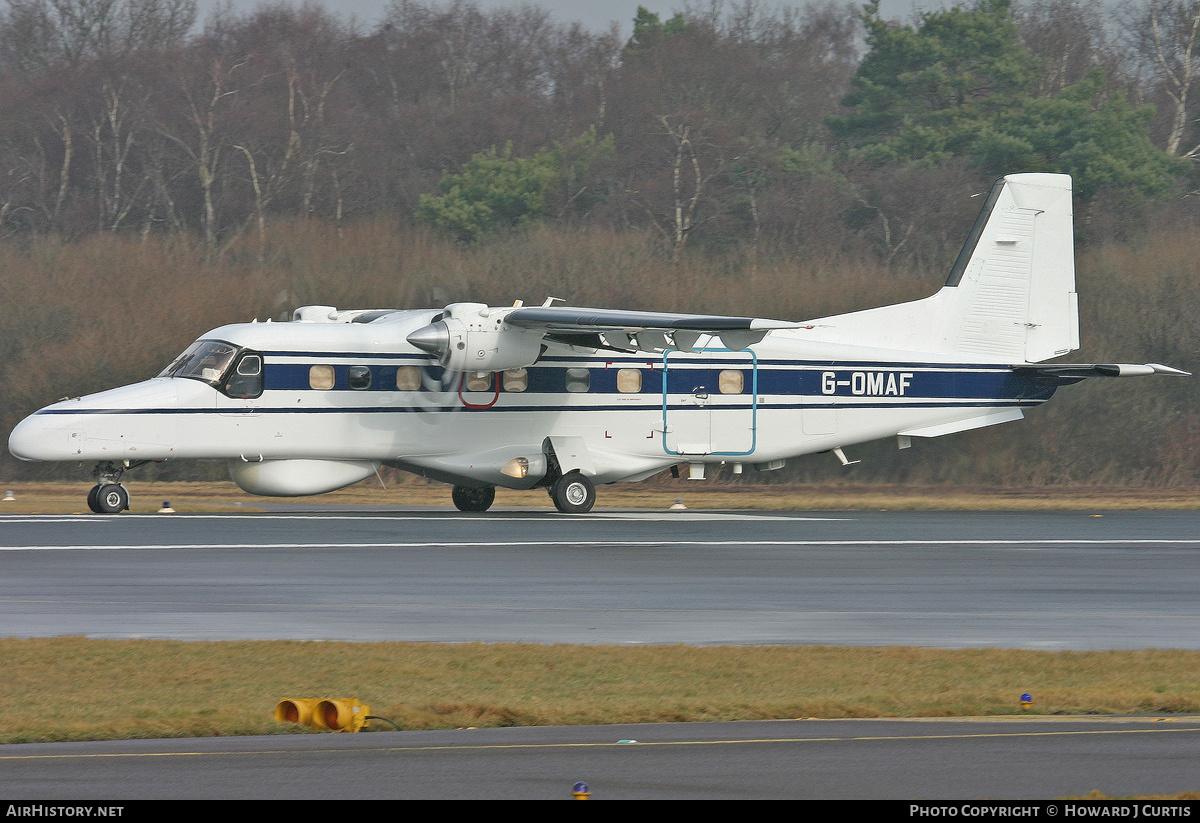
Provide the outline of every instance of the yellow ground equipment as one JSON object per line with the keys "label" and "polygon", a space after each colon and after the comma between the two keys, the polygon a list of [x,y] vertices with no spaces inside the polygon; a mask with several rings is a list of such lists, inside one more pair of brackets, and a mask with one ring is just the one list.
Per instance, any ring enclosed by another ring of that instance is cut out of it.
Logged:
{"label": "yellow ground equipment", "polygon": [[357,698],[306,698],[296,699],[282,699],[275,708],[274,717],[277,722],[291,722],[301,724],[318,731],[359,732],[367,726],[370,707],[361,703]]}

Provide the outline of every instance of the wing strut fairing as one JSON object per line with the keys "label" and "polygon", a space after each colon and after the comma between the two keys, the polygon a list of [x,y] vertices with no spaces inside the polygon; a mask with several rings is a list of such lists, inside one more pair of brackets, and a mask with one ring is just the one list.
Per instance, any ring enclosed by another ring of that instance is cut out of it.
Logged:
{"label": "wing strut fairing", "polygon": [[598,348],[609,348],[625,351],[661,351],[667,348],[691,351],[702,334],[718,336],[724,348],[739,351],[762,340],[769,330],[799,328],[801,324],[787,321],[715,315],[681,314],[570,307],[541,307],[537,308],[519,308],[507,316],[506,322],[513,326],[544,331],[548,339],[575,345],[585,335],[602,343]]}

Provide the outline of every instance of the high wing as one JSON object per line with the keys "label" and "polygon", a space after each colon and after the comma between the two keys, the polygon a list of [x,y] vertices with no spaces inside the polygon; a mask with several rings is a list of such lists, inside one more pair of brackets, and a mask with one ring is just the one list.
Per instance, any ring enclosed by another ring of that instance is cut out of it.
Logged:
{"label": "high wing", "polygon": [[1159,374],[1177,376],[1190,376],[1190,373],[1160,364],[1153,363],[1143,364],[1116,364],[1024,364],[1013,366],[1014,372],[1058,385],[1064,385],[1078,382],[1089,377],[1126,377]]}
{"label": "high wing", "polygon": [[654,351],[670,347],[690,352],[701,335],[717,335],[726,349],[741,350],[760,341],[769,330],[800,328],[802,324],[787,321],[742,317],[633,311],[558,306],[518,308],[505,315],[506,324],[527,330],[544,332],[546,339],[568,344],[625,351]]}
{"label": "high wing", "polygon": [[692,351],[702,335],[718,337],[723,348],[739,351],[759,342],[772,329],[802,328],[800,323],[744,317],[648,312],[556,306],[495,308],[479,303],[458,303],[447,306],[430,324],[406,336],[407,343],[436,356],[444,367],[454,371],[497,371],[525,367],[539,360],[547,342],[623,352],[656,352],[671,349]]}

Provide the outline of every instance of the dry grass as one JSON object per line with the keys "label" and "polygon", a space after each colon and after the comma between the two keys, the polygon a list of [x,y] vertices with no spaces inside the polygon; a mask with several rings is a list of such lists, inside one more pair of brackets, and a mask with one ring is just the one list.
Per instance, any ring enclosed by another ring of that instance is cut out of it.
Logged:
{"label": "dry grass", "polygon": [[273,706],[283,697],[357,697],[405,729],[528,725],[703,721],[811,717],[966,716],[1018,714],[1021,693],[1033,694],[1035,714],[1200,712],[1199,651],[1042,652],[1009,650],[948,650],[913,648],[619,646],[306,642],[284,641],[198,642],[143,640],[96,640],[65,638],[0,640],[0,661],[7,702],[0,742],[285,733],[298,730],[272,721]]}
{"label": "dry grass", "polygon": [[[1096,486],[1014,487],[859,484],[799,484],[757,485],[691,481],[660,478],[642,483],[605,486],[598,489],[598,506],[620,508],[667,509],[679,498],[689,509],[798,511],[805,510],[1186,510],[1200,508],[1200,489],[1146,489]],[[139,481],[135,478],[128,481],[132,496],[131,512],[156,512],[166,500],[178,512],[257,512],[268,499],[244,493],[231,482]],[[374,478],[339,491],[310,497],[286,499],[299,505],[450,506],[449,486],[402,475],[388,476],[386,489]],[[91,482],[21,482],[6,483],[0,491],[13,490],[15,501],[0,502],[0,513],[87,513],[86,496]],[[524,491],[497,489],[496,507],[531,507],[553,511],[552,503],[543,489]]]}

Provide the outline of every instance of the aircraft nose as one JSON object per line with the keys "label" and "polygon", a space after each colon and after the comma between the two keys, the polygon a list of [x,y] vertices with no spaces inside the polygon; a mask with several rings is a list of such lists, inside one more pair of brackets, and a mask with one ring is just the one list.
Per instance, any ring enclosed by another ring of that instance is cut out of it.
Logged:
{"label": "aircraft nose", "polygon": [[68,460],[79,454],[78,442],[81,438],[81,432],[73,431],[52,415],[42,414],[34,414],[18,423],[10,433],[8,447],[11,454],[20,459],[30,461],[45,461]]}

